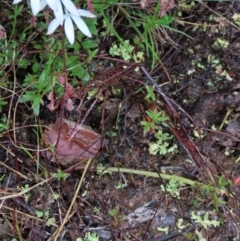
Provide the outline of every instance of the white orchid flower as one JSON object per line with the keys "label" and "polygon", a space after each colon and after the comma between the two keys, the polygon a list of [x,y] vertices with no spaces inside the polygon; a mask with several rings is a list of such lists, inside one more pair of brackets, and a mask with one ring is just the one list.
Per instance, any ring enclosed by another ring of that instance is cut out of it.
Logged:
{"label": "white orchid flower", "polygon": [[[73,23],[74,22],[78,28],[82,33],[88,37],[92,37],[91,33],[88,28],[88,27],[81,17],[82,16],[90,18],[92,18],[97,17],[89,11],[80,9],[76,10],[78,11],[79,16],[74,15],[70,13],[65,14],[64,17],[64,30],[68,40],[71,43],[69,44],[73,44],[75,40],[74,26]],[[51,34],[58,28],[60,24],[57,18],[54,18],[49,25],[47,33],[48,35]]]}
{"label": "white orchid flower", "polygon": [[[30,4],[32,12],[34,16],[38,14],[47,4],[46,0],[30,0]],[[13,3],[14,4],[16,4],[22,1],[23,0],[14,0]]]}
{"label": "white orchid flower", "polygon": [[[53,11],[55,16],[61,25],[63,24],[64,17],[62,5],[68,10],[68,12],[74,16],[80,16],[78,11],[76,7],[72,1],[70,0],[30,0],[30,4],[33,15],[36,16],[47,4]],[[22,1],[23,0],[14,0],[12,4],[16,4]]]}

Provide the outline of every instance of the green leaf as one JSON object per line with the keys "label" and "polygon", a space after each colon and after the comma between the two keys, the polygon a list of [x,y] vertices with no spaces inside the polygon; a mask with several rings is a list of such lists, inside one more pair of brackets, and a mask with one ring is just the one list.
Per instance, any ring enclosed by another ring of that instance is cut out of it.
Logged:
{"label": "green leaf", "polygon": [[95,57],[98,52],[98,48],[92,51],[90,50],[88,50],[88,57],[87,61],[89,62]]}
{"label": "green leaf", "polygon": [[32,108],[35,115],[38,116],[40,111],[40,106],[42,99],[41,100],[40,96],[35,96],[35,97],[32,104]]}
{"label": "green leaf", "polygon": [[34,48],[38,50],[42,50],[43,48],[43,46],[39,44],[35,44],[34,47]]}
{"label": "green leaf", "polygon": [[151,129],[155,129],[156,126],[154,122],[142,121],[141,122],[142,127],[143,125],[144,133],[145,133],[149,132]]}
{"label": "green leaf", "polygon": [[173,138],[173,136],[166,132],[164,134],[162,130],[158,130],[158,131],[155,135],[155,137],[159,140],[166,141],[164,140],[169,140]]}
{"label": "green leaf", "polygon": [[109,51],[109,53],[113,56],[121,56],[121,53],[119,47],[118,48],[117,44],[113,44]]}
{"label": "green leaf", "polygon": [[87,72],[85,72],[83,77],[82,80],[83,84],[86,84],[91,78],[90,74]]}
{"label": "green leaf", "polygon": [[82,45],[84,49],[89,49],[98,47],[98,44],[96,43],[97,42],[91,39],[88,39],[84,41],[83,40]]}
{"label": "green leaf", "polygon": [[149,110],[145,112],[147,113],[147,114],[152,121],[157,124],[158,123],[159,123],[163,122],[167,120],[167,117],[163,115],[165,114],[162,112],[156,112],[152,110]]}
{"label": "green leaf", "polygon": [[157,155],[157,154],[159,151],[159,144],[157,143],[149,143],[149,153],[152,155]]}
{"label": "green leaf", "polygon": [[160,25],[168,25],[175,19],[173,18],[175,17],[166,15],[162,18],[157,20],[156,23]]}
{"label": "green leaf", "polygon": [[49,211],[45,211],[45,212],[38,210],[36,210],[36,215],[38,218],[42,218],[43,216],[48,217],[49,217]]}
{"label": "green leaf", "polygon": [[24,32],[20,35],[19,39],[19,43],[20,41],[21,43],[25,41],[26,37],[26,33]]}
{"label": "green leaf", "polygon": [[87,25],[90,31],[93,35],[97,35],[97,27],[96,29],[97,22],[96,18],[88,19],[89,18],[84,18],[84,21]]}
{"label": "green leaf", "polygon": [[24,5],[15,5],[17,6],[16,9],[16,15],[19,15],[20,14],[22,10]]}
{"label": "green leaf", "polygon": [[76,65],[78,66],[74,66],[70,71],[71,76],[73,77],[77,77],[78,79],[82,79],[84,75],[85,70],[84,69],[81,65]]}
{"label": "green leaf", "polygon": [[41,82],[41,83],[45,81],[47,77],[47,71],[45,70],[44,69],[40,75],[39,80],[38,78],[39,82]]}
{"label": "green leaf", "polygon": [[46,226],[51,226],[55,224],[56,224],[56,222],[55,218],[51,218],[47,219],[47,221]]}
{"label": "green leaf", "polygon": [[72,66],[77,65],[75,64],[79,64],[79,60],[77,56],[72,56],[68,57],[66,61],[67,65]]}
{"label": "green leaf", "polygon": [[21,58],[18,64],[19,67],[26,69],[28,64],[28,60],[26,58],[22,58],[22,60]]}
{"label": "green leaf", "polygon": [[37,73],[39,69],[39,63],[37,61],[32,65],[32,69],[33,73]]}
{"label": "green leaf", "polygon": [[24,81],[23,86],[26,87],[30,85],[31,85],[36,82],[37,78],[37,75],[33,75],[29,74],[25,77]]}
{"label": "green leaf", "polygon": [[156,142],[157,143],[153,142],[149,143],[149,153],[153,155],[157,155],[159,153],[162,155],[166,155],[167,151],[167,148],[169,144],[166,142],[162,143],[161,139],[160,141]]}
{"label": "green leaf", "polygon": [[37,96],[36,97],[36,92],[34,91],[27,91],[26,94],[25,94],[21,97],[19,101],[20,103],[24,103],[30,101],[34,101],[34,100]]}

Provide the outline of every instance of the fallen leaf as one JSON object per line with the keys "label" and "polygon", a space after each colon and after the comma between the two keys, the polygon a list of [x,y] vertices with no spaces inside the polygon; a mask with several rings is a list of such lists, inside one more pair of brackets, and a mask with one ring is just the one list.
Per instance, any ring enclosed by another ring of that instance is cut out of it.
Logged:
{"label": "fallen leaf", "polygon": [[[43,136],[43,140],[45,144],[49,147],[56,144],[59,132],[61,130],[59,142],[55,150],[54,156],[50,150],[43,152],[43,155],[48,158],[52,157],[52,161],[56,161],[56,157],[60,164],[65,165],[95,157],[99,150],[101,146],[102,141],[101,140],[101,136],[97,133],[89,126],[77,124],[76,122],[70,121],[66,119],[62,119],[58,118],[54,124],[49,125],[49,128],[45,129]],[[77,133],[70,140],[69,138],[74,130]]]}

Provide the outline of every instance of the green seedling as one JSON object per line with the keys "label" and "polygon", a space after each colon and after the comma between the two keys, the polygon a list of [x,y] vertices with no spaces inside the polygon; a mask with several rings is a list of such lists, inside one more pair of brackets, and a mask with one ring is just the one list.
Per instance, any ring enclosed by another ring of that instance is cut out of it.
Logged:
{"label": "green seedling", "polygon": [[117,207],[108,211],[109,215],[114,219],[114,226],[117,227],[121,218],[124,216],[119,214],[121,213],[120,212],[119,207],[118,205]]}
{"label": "green seedling", "polygon": [[157,129],[160,127],[157,125],[161,124],[165,124],[164,123],[168,118],[163,111],[157,112],[151,110],[146,111],[146,112],[150,120],[151,121],[145,121],[147,120],[141,121],[141,125],[143,126],[144,132],[145,133],[149,132],[152,129]]}
{"label": "green seedling", "polygon": [[161,190],[167,192],[174,198],[180,199],[180,192],[181,188],[185,186],[185,185],[175,180],[170,180],[168,184],[166,186],[162,185],[161,186]]}
{"label": "green seedling", "polygon": [[[170,142],[173,138],[173,136],[166,132],[163,132],[163,130],[162,126],[166,126],[165,122],[168,118],[165,113],[165,112],[161,111],[157,112],[152,110],[147,110],[149,111],[146,111],[148,118],[148,120],[144,120],[140,122],[143,127],[144,134],[147,134],[146,133],[154,130],[157,131],[155,134],[156,141],[152,142],[149,143],[149,153],[153,155],[157,155],[158,153],[161,155],[166,155],[167,153],[171,153],[176,152],[178,148],[176,144],[174,144],[170,146]],[[153,90],[151,88],[147,88],[148,92],[147,98],[155,98]]]}
{"label": "green seedling", "polygon": [[214,220],[210,220],[209,217],[209,212],[205,212],[204,216],[198,215],[194,213],[196,212],[192,211],[191,214],[191,219],[195,222],[199,224],[204,227],[205,230],[208,230],[211,226],[216,227],[220,226],[220,221]]}
{"label": "green seedling", "polygon": [[49,226],[56,225],[56,221],[54,217],[52,218],[47,219],[46,226]]}
{"label": "green seedling", "polygon": [[233,20],[235,24],[239,27],[240,27],[240,14],[238,13],[234,13],[232,17]]}
{"label": "green seedling", "polygon": [[146,93],[145,99],[151,101],[155,101],[156,99],[155,93],[154,92],[154,88],[152,87],[146,86],[147,95]]}
{"label": "green seedling", "polygon": [[218,39],[214,42],[213,46],[219,48],[227,48],[229,45],[229,41],[228,41],[224,39],[216,38]]}
{"label": "green seedling", "polygon": [[120,182],[116,185],[113,186],[117,189],[122,189],[128,186],[127,183],[124,183]]}
{"label": "green seedling", "polygon": [[169,233],[169,227],[158,227],[157,230],[161,232],[165,232],[163,233],[167,234]]}
{"label": "green seedling", "polygon": [[44,211],[38,210],[36,212],[36,216],[39,218],[45,218],[47,220],[46,224],[47,226],[51,226],[55,224],[56,222],[55,218],[53,217],[54,218],[49,218],[49,214],[50,214],[48,210],[43,212]]}
{"label": "green seedling", "polygon": [[219,65],[220,63],[220,59],[211,54],[209,54],[207,58],[207,62],[210,64],[211,64],[212,67],[215,67]]}
{"label": "green seedling", "polygon": [[132,57],[132,53],[134,49],[134,48],[131,44],[130,46],[129,40],[125,40],[125,42],[124,40],[122,45],[121,42],[118,46],[115,42],[110,49],[109,53],[113,56],[120,56],[126,61],[130,60]]}
{"label": "green seedling", "polygon": [[178,229],[182,230],[183,229],[189,225],[184,225],[183,222],[184,224],[184,220],[181,218],[179,218],[177,222],[177,225]]}
{"label": "green seedling", "polygon": [[167,153],[171,153],[176,152],[178,148],[176,144],[175,144],[171,146],[170,147],[169,140],[173,139],[173,136],[168,133],[163,133],[163,131],[162,130],[158,130],[158,131],[155,135],[155,136],[157,140],[156,142],[150,142],[149,145],[149,153],[153,155],[157,155],[158,153],[161,155],[166,155]]}
{"label": "green seedling", "polygon": [[[32,195],[30,192],[26,192],[24,195],[25,202],[27,203]],[[29,189],[29,185],[27,184],[25,184],[22,188],[21,186],[21,191],[27,191]]]}
{"label": "green seedling", "polygon": [[87,232],[84,237],[84,239],[80,238],[77,238],[76,241],[99,241],[99,236],[97,234],[89,232]]}
{"label": "green seedling", "polygon": [[61,181],[61,179],[64,181],[66,181],[66,179],[68,175],[68,174],[59,169],[58,168],[57,173],[55,173],[54,172],[53,177],[57,178],[58,181]]}
{"label": "green seedling", "polygon": [[36,212],[36,216],[39,218],[45,217],[48,218],[49,216],[49,211],[45,211],[45,212],[38,210]]}

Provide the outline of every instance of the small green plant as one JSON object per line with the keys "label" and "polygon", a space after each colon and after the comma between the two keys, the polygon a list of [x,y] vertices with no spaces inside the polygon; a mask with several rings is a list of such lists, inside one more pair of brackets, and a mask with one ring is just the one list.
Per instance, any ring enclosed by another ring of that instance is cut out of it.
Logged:
{"label": "small green plant", "polygon": [[[138,43],[139,48],[144,46],[145,53],[147,57],[151,57],[152,61],[152,67],[155,65],[156,61],[161,61],[158,54],[158,41],[156,41],[156,38],[153,33],[159,33],[155,35],[157,36],[162,29],[166,28],[170,29],[174,31],[174,29],[171,29],[169,25],[171,24],[174,19],[174,17],[166,15],[165,13],[160,19],[159,17],[159,13],[161,9],[160,3],[157,0],[157,3],[152,14],[151,15],[147,14],[145,14],[144,11],[140,11],[142,10],[136,11],[137,10],[132,11],[129,9],[125,8],[121,6],[119,8],[124,14],[124,15],[129,22],[130,25],[136,33],[138,39],[142,39],[139,41],[135,41],[135,43],[139,42]],[[137,39],[136,37],[135,40]]]}
{"label": "small green plant", "polygon": [[119,56],[123,58],[126,61],[133,59],[134,61],[134,62],[138,63],[144,60],[144,53],[142,52],[133,53],[134,49],[134,46],[130,45],[130,41],[128,40],[126,40],[121,42],[118,46],[115,42],[110,49],[109,53],[113,56]]}
{"label": "small green plant", "polygon": [[45,212],[38,210],[36,210],[36,215],[38,218],[42,218],[43,216],[47,218],[48,220],[49,215],[49,211],[45,211]]}
{"label": "small green plant", "polygon": [[147,110],[149,111],[146,111],[147,116],[149,117],[150,121],[146,120],[142,121],[141,122],[142,127],[143,125],[144,133],[150,132],[148,131],[154,130],[159,128],[159,124],[164,124],[164,122],[168,119],[164,112],[162,111],[157,112],[152,110]]}
{"label": "small green plant", "polygon": [[157,230],[161,232],[165,232],[163,233],[167,234],[169,233],[169,227],[158,227]]}
{"label": "small green plant", "polygon": [[173,136],[168,133],[163,133],[163,131],[161,130],[157,130],[159,131],[155,134],[155,139],[156,137],[157,141],[149,143],[149,153],[153,155],[157,155],[158,153],[161,155],[166,155],[167,153],[171,153],[176,152],[178,148],[176,144],[172,144],[174,145],[170,146],[169,140],[173,139]]}
{"label": "small green plant", "polygon": [[240,27],[240,14],[238,13],[234,13],[232,17],[233,20],[235,24],[239,27]]}
{"label": "small green plant", "polygon": [[216,227],[220,226],[220,221],[214,220],[210,220],[209,217],[209,212],[205,212],[204,216],[202,216],[194,213],[196,212],[192,211],[191,214],[191,219],[195,222],[199,224],[205,228],[203,229],[207,229],[206,230],[211,227],[211,226]]}
{"label": "small green plant", "polygon": [[77,238],[76,241],[99,241],[99,236],[97,234],[89,232],[87,232],[84,237],[84,239],[80,238]]}
{"label": "small green plant", "polygon": [[56,222],[56,221],[54,217],[52,218],[47,219],[46,226],[51,226],[57,223]]}
{"label": "small green plant", "polygon": [[43,104],[43,99],[42,101],[43,96],[48,94],[51,90],[52,87],[51,82],[48,78],[46,74],[47,74],[46,71],[43,71],[39,78],[37,80],[37,75],[28,74],[26,77],[24,81],[23,87],[27,87],[28,89],[22,97],[21,96],[20,102],[24,103],[27,102],[31,102],[32,106],[31,107],[35,115],[38,116],[40,111],[40,105]]}
{"label": "small green plant", "polygon": [[119,47],[115,42],[110,49],[109,53],[113,56],[120,56],[126,61],[131,59],[133,57],[131,56],[134,49],[134,48],[131,44],[130,46],[129,40],[125,40],[124,42],[123,40],[123,44],[119,44]]}
{"label": "small green plant", "polygon": [[[32,195],[30,192],[28,192],[24,194],[24,198],[26,203],[27,203],[29,199]],[[22,188],[21,186],[21,190],[24,191],[29,189],[29,185],[27,184],[25,184]]]}
{"label": "small green plant", "polygon": [[[165,155],[168,153],[173,153],[177,151],[178,147],[176,144],[170,145],[170,140],[174,139],[173,138],[173,135],[163,131],[163,127],[167,127],[166,123],[165,123],[168,118],[164,111],[148,110],[147,112],[146,110],[147,118],[144,119],[146,120],[141,121],[141,125],[143,126],[144,134],[151,131],[156,133],[154,135],[156,139],[156,141],[152,142],[149,143],[149,153],[153,155],[157,155],[158,153],[161,155]],[[147,92],[144,98],[148,101],[155,101],[156,103],[156,97],[154,92],[154,88],[147,86],[146,85],[146,90]]]}
{"label": "small green plant", "polygon": [[120,220],[123,216],[124,215],[120,215],[119,205],[118,207],[117,205],[117,207],[113,209],[108,211],[109,215],[114,219],[114,226],[118,226]]}
{"label": "small green plant", "polygon": [[43,218],[43,217],[47,220],[46,224],[47,226],[51,226],[51,225],[55,224],[56,221],[54,217],[50,218],[49,219],[49,214],[50,214],[49,210],[45,211],[44,212],[40,210],[36,210],[36,212],[35,212],[37,217],[39,218]]}
{"label": "small green plant", "polygon": [[221,48],[227,48],[229,45],[229,41],[225,40],[226,39],[217,38],[213,45],[214,47]]}
{"label": "small green plant", "polygon": [[154,92],[154,88],[152,87],[146,86],[146,89],[147,93],[145,97],[146,100],[151,101],[155,101],[156,99],[155,93]]}
{"label": "small green plant", "polygon": [[56,179],[57,177],[58,182],[59,181],[62,179],[64,181],[65,181],[68,175],[68,174],[59,169],[58,168],[57,173],[54,173],[53,175]]}
{"label": "small green plant", "polygon": [[162,185],[161,186],[161,190],[166,192],[170,192],[168,193],[174,198],[180,199],[180,189],[186,185],[184,184],[183,184],[175,180],[170,180],[168,184],[166,186]]}

